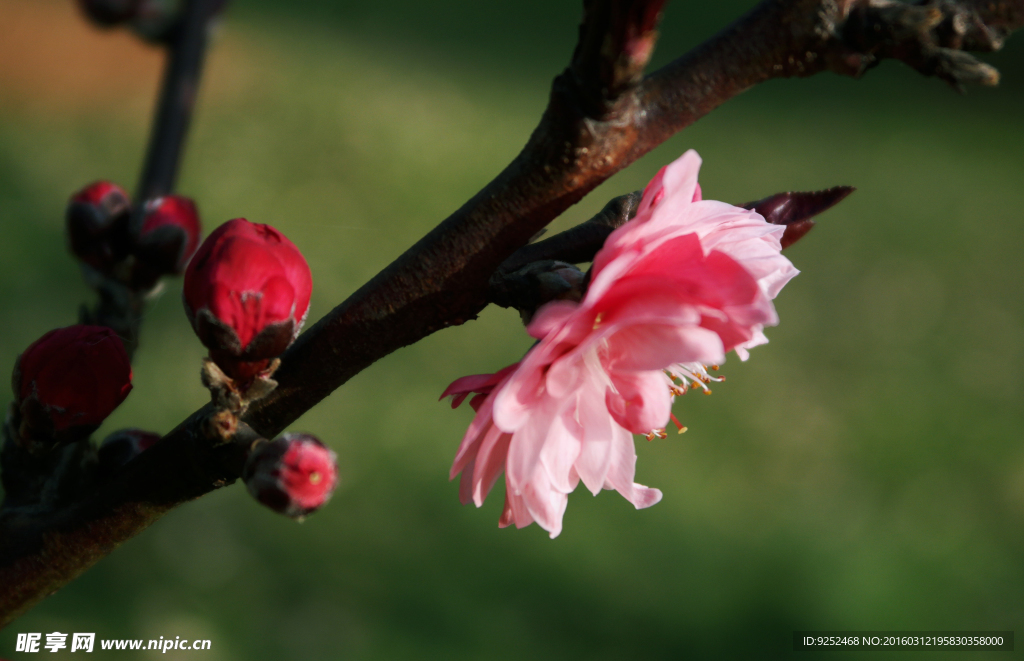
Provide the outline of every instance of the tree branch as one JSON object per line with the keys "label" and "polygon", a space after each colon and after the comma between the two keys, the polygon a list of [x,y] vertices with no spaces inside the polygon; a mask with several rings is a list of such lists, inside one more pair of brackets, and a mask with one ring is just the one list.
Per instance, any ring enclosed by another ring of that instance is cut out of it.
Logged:
{"label": "tree branch", "polygon": [[[497,178],[373,279],[304,333],[285,355],[276,377],[280,385],[270,396],[253,404],[244,420],[261,436],[271,439],[312,406],[376,360],[439,329],[471,320],[487,304],[489,276],[544,226],[610,176],[740,91],[769,78],[813,74],[827,69],[856,76],[882,57],[914,58],[911,42],[954,48],[940,28],[963,12],[979,17],[961,36],[964,47],[999,45],[978,35],[1008,33],[1024,21],[1024,0],[937,2],[926,5],[941,10],[943,19],[931,29],[910,33],[898,26],[884,24],[867,34],[846,24],[853,16],[882,17],[889,2],[858,0],[766,0],[726,31],[642,81],[636,81],[654,44],[653,23],[662,2],[588,1],[580,41],[570,67],[554,81],[548,108],[522,152]],[[200,431],[211,409],[205,406],[119,472],[63,510],[0,510],[0,583],[7,588],[0,597],[1,622],[7,622],[68,581],[172,507],[237,479],[248,446],[246,438],[213,448]]]}
{"label": "tree branch", "polygon": [[532,262],[547,260],[556,260],[576,264],[591,261],[610,233],[634,217],[642,197],[642,190],[614,198],[605,205],[600,212],[588,220],[570,229],[548,238],[524,246],[515,252],[498,267],[492,279],[511,273]]}
{"label": "tree branch", "polygon": [[[166,39],[168,54],[155,115],[130,222],[133,231],[137,233],[143,221],[146,201],[173,192],[195,103],[204,61],[210,23],[213,16],[223,8],[224,0],[188,0]],[[86,278],[99,295],[100,301],[94,309],[83,306],[79,315],[80,323],[108,326],[121,337],[130,358],[138,347],[140,331],[148,292],[131,287],[125,283],[98,273],[94,273]]]}
{"label": "tree branch", "polygon": [[146,200],[171,193],[175,185],[185,141],[197,95],[208,38],[209,21],[223,3],[219,0],[187,0],[181,21],[168,38],[169,56],[167,60],[156,113],[142,172],[135,198],[140,209]]}

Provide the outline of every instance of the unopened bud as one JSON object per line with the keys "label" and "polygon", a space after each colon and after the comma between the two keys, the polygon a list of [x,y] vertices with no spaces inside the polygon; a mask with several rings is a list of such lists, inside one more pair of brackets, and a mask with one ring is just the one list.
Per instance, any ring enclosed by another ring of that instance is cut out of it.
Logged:
{"label": "unopened bud", "polygon": [[779,193],[757,201],[745,203],[741,207],[754,210],[762,216],[768,223],[785,226],[786,230],[781,240],[783,250],[796,242],[809,232],[815,225],[814,217],[822,213],[846,198],[855,188],[847,186],[838,186],[826,190],[811,192],[789,192]]}
{"label": "unopened bud", "polygon": [[130,201],[128,195],[122,188],[108,181],[100,181],[89,185],[72,196],[66,211],[66,228],[70,250],[80,260],[102,273],[109,273],[114,265],[126,257],[129,251],[131,242],[128,230],[128,223],[130,212]]}
{"label": "unopened bud", "polygon": [[201,228],[197,207],[191,199],[176,195],[168,195],[148,201],[145,205],[142,223],[134,250],[136,261],[132,278],[134,287],[142,289],[151,288],[162,275],[180,275],[198,247]]}
{"label": "unopened bud", "polygon": [[12,380],[20,420],[18,424],[20,438],[36,447],[72,441],[88,436],[126,398],[131,389],[132,370],[123,343],[108,327],[77,325],[51,331],[29,346],[16,362]]}
{"label": "unopened bud", "polygon": [[185,3],[180,0],[141,0],[136,11],[131,19],[131,27],[138,35],[147,40],[157,42],[165,39],[181,19]]}
{"label": "unopened bud", "polygon": [[307,434],[287,433],[272,442],[264,443],[253,450],[244,469],[243,478],[251,495],[261,503],[278,512],[293,518],[301,518],[318,509],[328,502],[337,484],[336,454],[315,437]]}
{"label": "unopened bud", "polygon": [[530,263],[511,273],[497,272],[489,281],[489,292],[492,302],[503,307],[513,307],[518,309],[525,323],[529,323],[530,318],[539,307],[553,300],[561,300],[580,301],[585,293],[586,275],[575,266],[569,263],[553,260],[543,260]]}
{"label": "unopened bud", "polygon": [[78,0],[78,4],[82,11],[94,22],[103,26],[113,26],[128,20],[135,15],[142,0]]}
{"label": "unopened bud", "polygon": [[229,221],[209,235],[190,262],[185,272],[183,297],[186,313],[197,335],[210,352],[210,358],[233,379],[248,380],[266,369],[272,359],[282,354],[299,333],[307,315],[312,288],[312,277],[306,261],[295,245],[274,228],[240,218]]}
{"label": "unopened bud", "polygon": [[98,450],[98,459],[101,472],[109,474],[124,465],[160,440],[161,436],[155,433],[133,428],[116,431],[107,437],[100,446]]}
{"label": "unopened bud", "polygon": [[[131,28],[142,38],[152,42],[162,42],[167,40],[181,24],[184,16],[186,4],[183,0],[139,0],[138,7],[131,19]],[[203,0],[205,5],[204,10],[208,19],[216,17],[223,9],[228,0]]]}

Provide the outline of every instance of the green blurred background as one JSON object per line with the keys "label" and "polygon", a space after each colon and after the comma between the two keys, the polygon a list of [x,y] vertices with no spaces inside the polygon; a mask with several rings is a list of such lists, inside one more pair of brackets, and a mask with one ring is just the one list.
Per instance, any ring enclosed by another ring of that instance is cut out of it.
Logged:
{"label": "green blurred background", "polygon": [[[738,203],[777,192],[851,184],[860,189],[787,254],[803,272],[776,300],[782,322],[746,364],[731,357],[713,397],[684,396],[674,409],[691,431],[639,446],[637,481],[663,489],[664,502],[639,513],[614,492],[572,494],[562,535],[552,542],[540,528],[498,530],[502,485],[481,510],[461,506],[446,473],[472,412],[436,402],[441,390],[458,375],[493,371],[519,358],[529,344],[514,313],[495,309],[384,359],[340,389],[293,426],[319,435],[338,452],[342,483],[330,505],[300,525],[267,511],[236,484],[174,511],[0,634],[0,655],[27,658],[13,652],[16,632],[96,632],[99,638],[209,637],[212,652],[170,652],[162,658],[261,659],[765,658],[791,656],[794,629],[1024,630],[1024,276],[1024,128],[1024,37],[990,60],[1005,74],[1002,87],[957,93],[890,62],[858,82],[833,76],[771,82],[743,94],[615,177],[554,223],[557,229],[581,221],[614,196],[641,187],[662,166],[690,147],[702,153],[704,196]],[[518,152],[545,106],[550,79],[565,66],[575,41],[580,3],[540,1],[235,2],[213,48],[179,189],[198,200],[207,230],[237,215],[278,226],[304,251],[316,280],[310,318],[319,318],[484,185]],[[9,370],[21,349],[51,328],[73,323],[78,304],[92,300],[63,244],[61,211],[69,194],[97,177],[135,185],[161,59],[122,32],[102,33],[86,26],[68,0],[0,0],[0,325],[0,371]],[[166,432],[207,399],[197,377],[202,351],[182,312],[176,280],[150,309],[135,370],[135,391],[100,432],[136,425]],[[669,2],[654,65],[666,62],[717,31],[754,2]],[[932,653],[929,658],[1010,658],[1011,653]]]}

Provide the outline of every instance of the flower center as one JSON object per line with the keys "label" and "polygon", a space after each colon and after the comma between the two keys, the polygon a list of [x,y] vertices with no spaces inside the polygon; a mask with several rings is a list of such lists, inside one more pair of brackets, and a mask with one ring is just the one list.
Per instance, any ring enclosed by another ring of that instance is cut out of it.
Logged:
{"label": "flower center", "polygon": [[[707,383],[725,381],[725,376],[712,376],[708,370],[718,371],[719,366],[713,365],[709,367],[699,363],[681,363],[672,365],[664,370],[670,379],[669,390],[673,396],[681,396],[691,389],[699,387],[709,396],[712,391],[708,388]],[[645,435],[649,442],[656,438],[667,439],[667,433],[664,427],[652,430]],[[688,428],[682,425],[675,415],[670,412],[670,419],[676,426],[679,434],[686,432]]]}
{"label": "flower center", "polygon": [[720,366],[714,365],[710,367],[697,363],[679,363],[668,367],[665,371],[673,382],[669,389],[675,397],[686,393],[690,389],[697,387],[703,389],[704,393],[710,395],[712,391],[708,388],[707,384],[713,381],[718,382],[726,381],[724,376],[712,376],[708,370],[717,371]]}

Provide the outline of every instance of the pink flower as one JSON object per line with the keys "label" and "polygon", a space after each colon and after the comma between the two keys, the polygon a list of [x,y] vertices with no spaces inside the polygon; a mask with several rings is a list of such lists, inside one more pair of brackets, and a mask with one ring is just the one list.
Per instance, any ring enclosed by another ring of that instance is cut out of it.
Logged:
{"label": "pink flower", "polygon": [[526,331],[539,341],[520,362],[495,374],[465,377],[452,383],[442,396],[454,395],[453,407],[475,391],[472,403],[477,413],[461,443],[450,476],[461,473],[460,499],[480,506],[502,471],[506,474],[506,503],[499,525],[523,527],[535,521],[554,537],[559,534],[568,495],[582,481],[595,495],[603,488],[616,490],[639,509],[658,503],[662,492],[634,483],[636,454],[631,434],[662,435],[670,416],[673,397],[712,379],[704,366],[722,363],[731,349],[745,359],[749,348],[766,342],[762,327],[778,323],[771,300],[797,271],[779,251],[784,227],[769,224],[757,213],[702,198],[697,178],[701,159],[691,150],[658,173],[645,190],[636,218],[611,234],[594,261],[589,289],[581,302],[553,301],[539,309]]}

